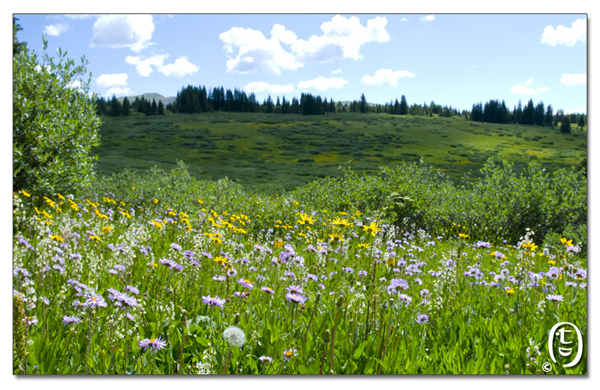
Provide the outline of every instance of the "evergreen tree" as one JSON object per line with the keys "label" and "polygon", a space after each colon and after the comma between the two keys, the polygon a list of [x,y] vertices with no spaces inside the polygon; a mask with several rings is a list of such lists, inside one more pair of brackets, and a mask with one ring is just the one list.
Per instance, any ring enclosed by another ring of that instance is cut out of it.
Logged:
{"label": "evergreen tree", "polygon": [[362,94],[361,95],[359,109],[360,112],[362,113],[366,113],[368,108],[367,106],[367,102],[364,93]]}
{"label": "evergreen tree", "polygon": [[566,115],[564,115],[560,128],[560,132],[563,133],[571,133],[571,129],[570,122],[571,124],[569,117]]}
{"label": "evergreen tree", "polygon": [[121,105],[115,95],[113,95],[113,96],[110,103],[110,115],[114,117],[121,116]]}
{"label": "evergreen tree", "polygon": [[579,116],[578,126],[579,128],[583,128],[585,125],[584,116],[582,115]]}
{"label": "evergreen tree", "polygon": [[123,100],[122,105],[122,115],[125,116],[129,116],[131,107],[130,103],[127,97],[126,96]]}
{"label": "evergreen tree", "polygon": [[407,101],[405,95],[401,95],[401,100],[399,108],[399,114],[402,115],[407,115],[408,113],[408,106]]}
{"label": "evergreen tree", "polygon": [[159,100],[158,107],[158,115],[165,115],[165,108],[163,104],[162,100]]}
{"label": "evergreen tree", "polygon": [[554,127],[553,118],[553,109],[551,105],[548,105],[545,116],[544,120],[545,126],[552,127],[550,128]]}
{"label": "evergreen tree", "polygon": [[151,115],[157,115],[158,113],[158,106],[155,100],[156,99],[153,99],[151,109]]}

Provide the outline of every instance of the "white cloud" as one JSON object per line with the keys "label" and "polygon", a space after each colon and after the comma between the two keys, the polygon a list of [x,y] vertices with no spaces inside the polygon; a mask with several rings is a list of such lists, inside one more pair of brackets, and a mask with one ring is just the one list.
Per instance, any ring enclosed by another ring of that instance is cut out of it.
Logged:
{"label": "white cloud", "polygon": [[520,85],[514,85],[510,90],[513,94],[520,95],[535,95],[536,93],[535,89],[530,88]]}
{"label": "white cloud", "polygon": [[50,36],[58,36],[63,33],[67,31],[69,27],[68,24],[64,23],[59,23],[57,24],[45,26],[44,30],[44,34],[46,34]]}
{"label": "white cloud", "polygon": [[586,85],[586,73],[582,74],[563,74],[561,78],[561,83],[566,86],[569,87],[573,87],[579,85]]}
{"label": "white cloud", "polygon": [[93,35],[90,46],[91,47],[130,48],[133,52],[138,52],[151,44],[150,42],[154,28],[153,18],[152,15],[104,15],[97,18],[93,26]]}
{"label": "white cloud", "polygon": [[434,20],[435,18],[435,16],[433,15],[428,15],[426,16],[421,18],[420,20],[426,22],[430,22]]}
{"label": "white cloud", "polygon": [[163,55],[157,55],[147,58],[141,56],[137,57],[129,56],[126,57],[125,62],[132,65],[135,65],[137,70],[138,74],[144,77],[148,77],[153,71],[152,66],[158,67],[162,66],[165,59],[168,58],[168,54]]}
{"label": "white cloud", "polygon": [[586,113],[586,109],[566,109],[568,110],[564,110],[564,114],[573,114]]}
{"label": "white cloud", "polygon": [[264,82],[251,82],[244,87],[244,90],[249,93],[252,92],[258,93],[262,92],[277,93],[286,93],[293,92],[294,88],[292,84],[282,85],[272,85],[268,83]]}
{"label": "white cloud", "polygon": [[[329,62],[339,58],[362,59],[360,52],[361,46],[368,42],[384,42],[389,41],[390,37],[385,28],[388,19],[380,17],[368,20],[365,27],[357,17],[346,18],[338,15],[320,25],[322,35],[313,35],[307,40],[298,39],[295,33],[280,24],[275,24],[270,32],[270,38],[265,37],[262,32],[248,28],[234,27],[220,35],[220,39],[224,44],[223,48],[229,56],[226,64],[228,72],[243,74],[252,73],[266,73],[279,74],[284,70],[294,70],[314,62]],[[284,49],[282,45],[289,45],[289,49]]]}
{"label": "white cloud", "polygon": [[386,42],[390,40],[389,34],[385,28],[388,20],[384,17],[378,17],[368,20],[366,27],[362,25],[359,19],[354,16],[348,19],[339,15],[335,15],[331,21],[326,22],[321,25],[322,35],[313,35],[307,40],[297,40],[292,46],[292,50],[300,62],[304,64],[315,62],[330,62],[338,58],[358,60],[364,58],[360,53],[360,49],[363,44],[371,42]]}
{"label": "white cloud", "polygon": [[165,65],[158,69],[162,73],[166,76],[171,76],[182,77],[188,74],[192,74],[197,72],[199,68],[198,66],[190,62],[184,57],[179,57],[174,63]]}
{"label": "white cloud", "polygon": [[341,69],[337,69],[331,72],[332,75],[341,74],[339,75],[343,74],[343,71]]}
{"label": "white cloud", "polygon": [[81,81],[76,79],[69,82],[70,83],[66,86],[69,88],[75,89],[79,89],[82,85]]}
{"label": "white cloud", "polygon": [[302,66],[298,63],[293,55],[285,51],[281,46],[279,38],[289,41],[292,37],[283,26],[275,25],[271,33],[276,35],[268,39],[260,31],[235,27],[219,35],[220,39],[224,44],[225,51],[230,55],[236,52],[235,57],[231,57],[226,64],[228,72],[243,74],[252,73],[267,73],[280,74],[282,69],[294,70]]}
{"label": "white cloud", "polygon": [[117,97],[123,96],[127,96],[132,95],[132,90],[128,87],[121,88],[119,87],[114,87],[109,89],[103,94],[102,95],[107,97],[111,97],[114,95]]}
{"label": "white cloud", "polygon": [[173,63],[164,65],[164,61],[170,56],[167,53],[162,55],[157,55],[146,58],[142,56],[135,57],[133,56],[127,56],[125,62],[132,65],[135,65],[138,74],[144,77],[147,77],[154,71],[153,66],[159,72],[167,76],[171,76],[182,77],[186,75],[196,73],[200,67],[190,62],[184,57],[180,57]]}
{"label": "white cloud", "polygon": [[398,80],[406,77],[410,78],[414,78],[415,74],[408,71],[394,71],[390,69],[381,69],[377,70],[373,76],[365,75],[361,80],[364,84],[368,85],[385,86],[391,86],[396,87],[398,84]]}
{"label": "white cloud", "polygon": [[309,88],[313,88],[321,91],[325,91],[332,88],[339,89],[343,87],[348,82],[342,78],[330,77],[332,78],[318,77],[311,80],[301,81],[297,84],[299,89],[304,90]]}
{"label": "white cloud", "polygon": [[124,73],[120,73],[118,74],[105,74],[101,75],[96,79],[96,83],[102,88],[107,88],[127,85],[127,81],[128,75]]}
{"label": "white cloud", "polygon": [[513,94],[520,95],[535,95],[539,92],[546,92],[550,90],[550,88],[546,86],[544,87],[539,87],[535,89],[531,87],[527,87],[535,80],[533,78],[529,78],[523,85],[517,85],[513,86],[510,90]]}
{"label": "white cloud", "polygon": [[407,18],[402,18],[401,21],[404,22],[408,20]]}
{"label": "white cloud", "polygon": [[542,44],[547,44],[551,46],[559,45],[573,46],[578,42],[586,42],[586,21],[584,17],[573,22],[570,28],[560,25],[556,29],[552,26],[548,26],[544,29],[541,41]]}

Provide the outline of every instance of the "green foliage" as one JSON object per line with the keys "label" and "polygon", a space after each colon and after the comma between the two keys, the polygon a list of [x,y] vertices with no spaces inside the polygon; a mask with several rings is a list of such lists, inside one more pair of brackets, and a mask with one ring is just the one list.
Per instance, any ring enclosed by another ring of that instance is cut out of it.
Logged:
{"label": "green foliage", "polygon": [[439,232],[447,230],[458,224],[463,226],[472,237],[484,240],[506,240],[516,243],[527,228],[534,231],[539,242],[551,232],[564,235],[574,232],[585,248],[587,237],[579,227],[585,226],[587,219],[587,180],[583,171],[574,169],[568,170],[562,169],[549,174],[539,163],[530,163],[517,173],[513,164],[505,161],[499,164],[490,159],[481,171],[482,178],[472,184],[456,185],[423,163],[406,163],[394,169],[382,168],[378,175],[367,176],[347,170],[342,177],[319,180],[295,191],[294,195],[301,201],[319,207],[339,211],[354,209],[391,221],[402,229],[434,229]]}
{"label": "green foliage", "polygon": [[[99,131],[100,121],[96,114],[96,108],[88,96],[89,80],[81,80],[85,75],[87,62],[82,57],[82,64],[77,66],[59,48],[57,58],[52,58],[46,53],[40,58],[32,51],[19,51],[13,58],[13,190],[25,189],[41,195],[48,195],[58,192],[68,193],[76,192],[91,181],[94,175],[93,166],[94,157],[89,155],[90,149],[100,143]],[[48,44],[44,39],[44,52]],[[17,40],[15,31],[13,41]]]}

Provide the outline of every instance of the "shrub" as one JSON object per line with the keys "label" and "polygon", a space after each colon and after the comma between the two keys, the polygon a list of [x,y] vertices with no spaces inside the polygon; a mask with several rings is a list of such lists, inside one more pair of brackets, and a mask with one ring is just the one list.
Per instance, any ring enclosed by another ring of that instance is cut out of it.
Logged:
{"label": "shrub", "polygon": [[[59,49],[57,58],[53,59],[46,52],[47,42],[44,38],[44,54],[40,59],[33,51],[23,50],[14,54],[13,61],[13,190],[25,189],[39,195],[49,195],[58,192],[68,193],[76,192],[92,180],[94,156],[90,156],[90,149],[100,144],[99,134],[100,120],[96,115],[95,103],[88,96],[89,80],[83,81],[81,77],[85,74],[87,62],[82,57],[82,64],[78,66]],[[17,40],[15,28],[13,35],[13,42]]]}

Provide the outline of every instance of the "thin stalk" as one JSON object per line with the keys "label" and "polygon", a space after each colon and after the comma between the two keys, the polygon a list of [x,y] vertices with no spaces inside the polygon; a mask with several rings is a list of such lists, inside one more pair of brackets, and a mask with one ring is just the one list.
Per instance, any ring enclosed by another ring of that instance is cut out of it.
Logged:
{"label": "thin stalk", "polygon": [[[381,362],[385,362],[385,357],[386,353],[392,325],[393,311],[392,301],[391,303],[390,301],[390,313],[388,325],[387,333],[381,358]],[[380,375],[382,366],[380,364],[379,368],[378,373]]]}

